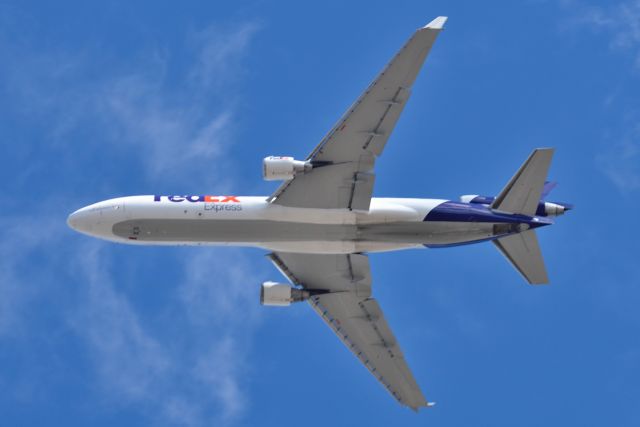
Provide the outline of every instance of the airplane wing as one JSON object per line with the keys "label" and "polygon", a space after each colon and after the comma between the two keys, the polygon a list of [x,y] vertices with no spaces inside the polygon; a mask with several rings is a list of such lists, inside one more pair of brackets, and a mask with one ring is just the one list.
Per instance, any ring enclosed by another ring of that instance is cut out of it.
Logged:
{"label": "airplane wing", "polygon": [[375,159],[381,154],[392,131],[410,95],[410,90],[423,63],[445,22],[447,17],[438,17],[424,27],[417,30],[408,41],[363,93],[338,121],[307,158],[315,167],[308,172],[301,174],[282,184],[268,200],[277,204],[293,207],[316,208],[347,208],[353,210],[368,210],[375,178],[373,171]]}
{"label": "airplane wing", "polygon": [[268,256],[274,264],[292,283],[314,292],[308,301],[312,307],[348,348],[395,398],[402,404],[416,410],[420,407],[429,406],[408,366],[398,343],[391,330],[377,301],[371,297],[371,278],[368,257],[361,254],[328,254],[271,253]]}

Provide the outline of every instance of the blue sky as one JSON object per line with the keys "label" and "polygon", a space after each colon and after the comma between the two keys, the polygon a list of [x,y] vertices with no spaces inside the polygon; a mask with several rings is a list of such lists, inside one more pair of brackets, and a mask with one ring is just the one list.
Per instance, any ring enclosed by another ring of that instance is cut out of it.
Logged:
{"label": "blue sky", "polygon": [[[0,411],[2,425],[122,425],[186,426],[323,425],[427,425],[439,426],[640,425],[640,303],[637,217],[640,188],[640,1],[611,2],[530,0],[519,2],[293,2],[244,1],[232,2],[0,2],[0,184],[3,196],[0,235]],[[258,249],[128,247],[94,240],[68,230],[64,220],[73,209],[104,199],[131,194],[198,193],[270,194],[276,185],[261,180],[261,158],[269,154],[304,157],[414,30],[440,14],[451,17],[414,88],[413,95],[377,167],[376,196],[457,198],[461,194],[496,194],[534,147],[557,147],[550,177],[560,182],[552,198],[575,203],[578,208],[539,233],[552,283],[549,287],[528,287],[491,245],[371,255],[375,292],[427,397],[439,405],[416,414],[396,404],[305,304],[277,310],[258,305],[259,283],[280,278]]]}

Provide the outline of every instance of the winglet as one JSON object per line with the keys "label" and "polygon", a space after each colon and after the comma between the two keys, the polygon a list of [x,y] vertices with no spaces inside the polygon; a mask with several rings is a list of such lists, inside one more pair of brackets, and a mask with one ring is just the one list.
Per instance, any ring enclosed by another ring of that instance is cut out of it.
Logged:
{"label": "winglet", "polygon": [[447,21],[448,17],[443,16],[439,16],[433,20],[424,27],[422,28],[428,29],[439,30],[443,29],[445,22]]}

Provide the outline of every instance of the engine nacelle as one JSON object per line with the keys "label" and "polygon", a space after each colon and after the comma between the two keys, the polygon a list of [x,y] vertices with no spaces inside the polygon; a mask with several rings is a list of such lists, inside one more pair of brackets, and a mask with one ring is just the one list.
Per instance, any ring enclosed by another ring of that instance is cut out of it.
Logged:
{"label": "engine nacelle", "polygon": [[[538,204],[535,215],[542,216],[558,216],[563,214],[567,211],[573,209],[571,204],[540,201]],[[460,201],[464,203],[490,205],[495,199],[495,197],[475,195],[464,195],[460,197]]]}
{"label": "engine nacelle", "polygon": [[465,203],[479,203],[475,201],[475,199],[481,197],[478,195],[464,195],[460,196],[460,202]]}
{"label": "engine nacelle", "polygon": [[550,202],[544,202],[544,211],[547,216],[556,216],[563,215],[567,211],[571,209],[571,205],[568,205]]}
{"label": "engine nacelle", "polygon": [[312,169],[311,163],[307,161],[300,161],[296,160],[292,157],[270,156],[264,158],[263,163],[263,178],[268,181],[279,180],[292,180],[297,173],[304,173]]}
{"label": "engine nacelle", "polygon": [[272,306],[288,306],[293,302],[299,302],[308,299],[310,295],[308,291],[300,289],[294,288],[288,284],[284,284],[275,282],[268,281],[261,284],[260,301],[261,305]]}

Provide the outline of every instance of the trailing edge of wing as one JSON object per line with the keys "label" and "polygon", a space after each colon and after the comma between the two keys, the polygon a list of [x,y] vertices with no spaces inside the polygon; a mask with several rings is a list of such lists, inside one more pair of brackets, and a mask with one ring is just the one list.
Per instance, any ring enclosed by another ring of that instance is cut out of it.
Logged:
{"label": "trailing edge of wing", "polygon": [[342,341],[345,345],[362,363],[398,402],[414,410],[429,406],[406,362],[403,354],[376,300],[372,298],[361,299],[353,293],[330,293],[311,297],[309,302],[317,313]]}
{"label": "trailing edge of wing", "polygon": [[325,254],[273,253],[268,255],[279,271],[293,283],[310,290],[322,290],[328,292],[312,296],[308,301],[311,306],[347,347],[394,397],[402,404],[416,410],[420,407],[431,406],[424,397],[405,360],[399,345],[388,324],[380,307],[375,299],[371,298],[371,278],[368,257],[361,254]]}

